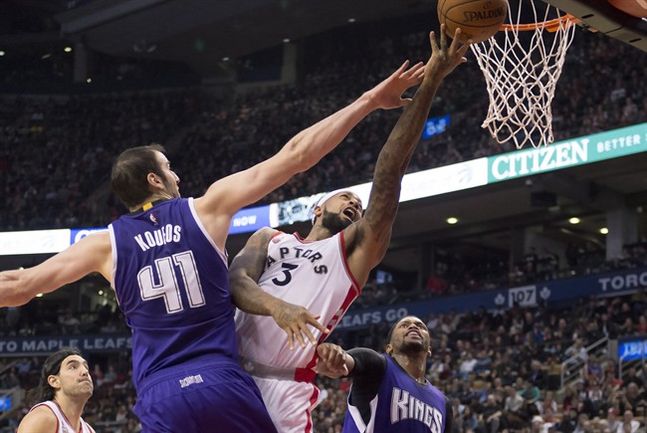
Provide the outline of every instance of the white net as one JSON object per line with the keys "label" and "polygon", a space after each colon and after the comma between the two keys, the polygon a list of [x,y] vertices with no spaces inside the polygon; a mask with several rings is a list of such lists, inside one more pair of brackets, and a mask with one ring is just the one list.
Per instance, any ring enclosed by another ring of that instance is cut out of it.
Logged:
{"label": "white net", "polygon": [[[511,24],[491,38],[471,47],[484,74],[490,101],[489,110],[481,127],[487,128],[494,139],[501,144],[512,140],[519,149],[530,143],[533,147],[544,146],[553,142],[551,103],[554,97],[557,82],[561,74],[567,50],[573,40],[576,27],[559,10],[538,0],[518,0],[518,7],[514,11],[508,2],[508,20]],[[520,25],[522,20],[533,20],[537,25]],[[534,26],[534,30],[520,30]]]}

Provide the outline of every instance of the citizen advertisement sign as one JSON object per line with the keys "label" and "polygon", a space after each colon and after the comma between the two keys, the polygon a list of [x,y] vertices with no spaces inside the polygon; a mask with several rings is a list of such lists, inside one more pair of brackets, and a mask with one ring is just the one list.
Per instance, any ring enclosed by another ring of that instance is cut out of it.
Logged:
{"label": "citizen advertisement sign", "polygon": [[647,123],[640,124],[554,143],[552,145],[535,149],[529,149],[496,155],[488,158],[488,183],[492,183],[591,163],[647,151]]}

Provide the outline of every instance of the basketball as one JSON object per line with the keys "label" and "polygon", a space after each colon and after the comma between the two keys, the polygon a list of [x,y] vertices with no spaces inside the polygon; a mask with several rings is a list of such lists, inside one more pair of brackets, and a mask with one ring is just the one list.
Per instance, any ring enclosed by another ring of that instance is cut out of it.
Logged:
{"label": "basketball", "polygon": [[440,23],[446,25],[446,31],[449,36],[453,37],[457,28],[460,27],[463,33],[462,39],[466,40],[471,39],[474,43],[481,42],[493,36],[499,29],[506,17],[507,13],[507,4],[506,0],[439,0],[438,7],[438,14]]}

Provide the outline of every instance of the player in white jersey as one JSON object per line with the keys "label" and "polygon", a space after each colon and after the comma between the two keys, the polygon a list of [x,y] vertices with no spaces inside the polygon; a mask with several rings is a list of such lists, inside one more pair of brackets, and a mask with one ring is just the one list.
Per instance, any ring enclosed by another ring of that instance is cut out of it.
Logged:
{"label": "player in white jersey", "polygon": [[[425,67],[424,78],[412,101],[403,112],[378,157],[368,208],[363,216],[361,200],[351,191],[338,191],[325,195],[313,209],[313,228],[305,239],[266,228],[256,232],[233,262],[230,271],[232,294],[237,305],[252,313],[267,316],[273,314],[276,298],[305,307],[303,323],[309,319],[306,309],[316,315],[329,332],[334,328],[368,279],[369,273],[382,259],[388,246],[399,199],[400,183],[420,136],[435,93],[445,76],[461,63],[470,44],[462,44],[457,36],[448,49],[443,29],[439,48],[432,31],[430,38],[433,53]],[[318,390],[313,383],[317,358],[315,345],[305,346],[302,333],[311,341],[321,343],[328,334],[317,329],[312,332],[305,326],[282,327],[287,335],[268,318],[238,312],[236,320],[239,349],[243,366],[251,373],[259,387],[271,417],[280,433],[302,433],[312,431],[311,411],[318,399]],[[301,345],[303,350],[289,350],[295,338]]]}
{"label": "player in white jersey", "polygon": [[29,412],[23,419],[18,428],[17,433],[95,433],[94,429],[82,419],[81,415],[86,404],[93,392],[93,385],[87,362],[76,349],[62,349],[47,358],[41,372],[41,376],[36,398],[40,402],[33,406]]}

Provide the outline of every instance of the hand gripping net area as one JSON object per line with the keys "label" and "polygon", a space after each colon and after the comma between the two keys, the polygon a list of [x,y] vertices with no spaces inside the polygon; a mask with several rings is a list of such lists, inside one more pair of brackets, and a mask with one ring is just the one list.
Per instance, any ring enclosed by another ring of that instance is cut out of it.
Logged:
{"label": "hand gripping net area", "polygon": [[[501,144],[512,140],[519,149],[530,143],[534,147],[544,146],[553,142],[551,103],[554,97],[556,84],[561,74],[567,50],[573,40],[575,29],[573,16],[561,14],[559,10],[538,0],[517,0],[518,7],[514,14],[512,8],[508,2],[508,21],[495,36],[481,43],[472,45],[472,50],[485,77],[490,103],[487,116],[481,127],[487,128],[494,139]],[[521,20],[531,20],[535,21],[529,24],[520,24]]]}

